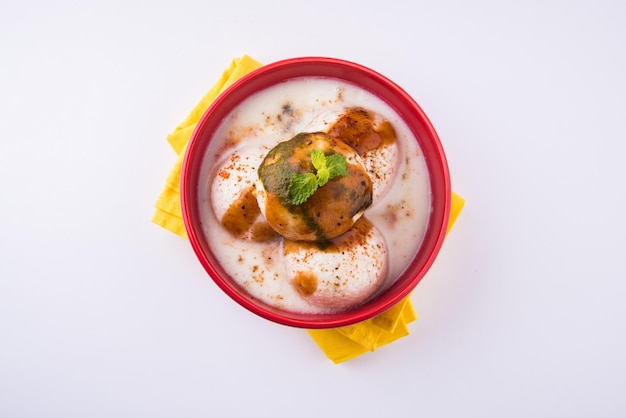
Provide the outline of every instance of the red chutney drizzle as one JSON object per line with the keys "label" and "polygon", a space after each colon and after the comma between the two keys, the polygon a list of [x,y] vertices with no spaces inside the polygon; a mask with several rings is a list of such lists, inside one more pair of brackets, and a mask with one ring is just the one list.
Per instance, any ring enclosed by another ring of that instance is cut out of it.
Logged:
{"label": "red chutney drizzle", "polygon": [[255,191],[255,187],[248,187],[242,191],[240,197],[231,204],[222,217],[221,223],[224,228],[233,235],[239,237],[241,236],[251,228],[260,212],[254,191]]}
{"label": "red chutney drizzle", "polygon": [[377,120],[376,115],[363,108],[357,107],[350,109],[345,113],[333,124],[328,132],[331,137],[341,139],[357,151],[358,154],[362,156],[368,152],[375,150],[382,147],[391,145],[396,142],[396,134],[394,129],[390,122],[386,120]]}
{"label": "red chutney drizzle", "polygon": [[277,233],[271,227],[267,222],[255,222],[252,226],[250,230],[251,234],[250,239],[256,242],[266,242],[271,240],[277,237]]}
{"label": "red chutney drizzle", "polygon": [[299,271],[295,276],[292,281],[292,283],[298,292],[305,296],[309,296],[313,294],[317,289],[318,285],[318,279],[316,275],[311,272],[307,272]]}
{"label": "red chutney drizzle", "polygon": [[271,240],[276,236],[276,232],[265,222],[255,222],[260,214],[260,209],[256,197],[255,186],[251,186],[243,190],[239,198],[232,203],[223,215],[220,223],[231,234],[236,237],[241,237],[249,231],[251,240],[257,242],[265,242]]}

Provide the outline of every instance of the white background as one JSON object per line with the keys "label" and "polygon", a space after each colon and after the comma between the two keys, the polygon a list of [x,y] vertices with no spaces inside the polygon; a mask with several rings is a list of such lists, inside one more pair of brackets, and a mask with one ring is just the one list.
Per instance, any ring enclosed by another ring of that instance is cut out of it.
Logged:
{"label": "white background", "polygon": [[[131,417],[318,416],[523,417],[622,417],[626,415],[626,263],[624,238],[626,201],[626,4],[620,0],[570,1],[318,1],[307,4],[296,1],[42,1],[1,0],[0,17],[0,417]],[[419,102],[437,128],[449,158],[454,189],[467,199],[466,207],[435,265],[411,296],[420,317],[408,338],[339,366],[328,361],[304,331],[280,326],[255,317],[224,296],[204,273],[187,242],[150,222],[154,204],[175,157],[165,139],[233,59],[245,53],[264,63],[295,56],[322,55],[347,59],[369,66],[399,83]]]}

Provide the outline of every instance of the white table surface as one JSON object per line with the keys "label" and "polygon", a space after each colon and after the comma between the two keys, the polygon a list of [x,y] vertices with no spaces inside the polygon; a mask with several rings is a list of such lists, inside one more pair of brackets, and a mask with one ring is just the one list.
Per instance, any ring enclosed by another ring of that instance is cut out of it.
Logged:
{"label": "white table surface", "polygon": [[[318,416],[523,417],[622,417],[626,415],[626,258],[624,245],[626,198],[626,3],[617,1],[351,1],[283,2],[241,1],[2,1],[0,5],[0,376],[0,417],[133,417]],[[293,56],[322,55],[354,60],[389,76],[416,98],[437,128],[449,158],[454,189],[467,199],[466,207],[431,271],[411,296],[421,319],[410,326],[411,336],[340,366],[328,361],[304,331],[276,325],[248,313],[222,294],[206,275],[186,241],[151,223],[153,206],[175,157],[165,139],[232,60],[244,53],[266,63]]]}

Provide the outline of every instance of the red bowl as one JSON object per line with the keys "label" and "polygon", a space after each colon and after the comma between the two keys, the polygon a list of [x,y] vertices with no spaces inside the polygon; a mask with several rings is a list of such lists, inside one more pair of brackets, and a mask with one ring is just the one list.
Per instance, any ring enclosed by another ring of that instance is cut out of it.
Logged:
{"label": "red bowl", "polygon": [[[180,189],[183,220],[190,242],[199,260],[215,283],[228,295],[246,309],[267,319],[281,324],[309,329],[332,328],[354,324],[375,316],[392,307],[412,291],[431,267],[442,245],[448,224],[451,196],[449,172],[445,155],[436,131],[419,105],[399,86],[379,73],[358,64],[339,59],[316,57],[301,57],[276,62],[262,67],[246,75],[234,83],[215,100],[201,118],[192,135],[183,160]],[[409,266],[393,284],[364,304],[342,312],[325,314],[295,313],[275,308],[251,296],[226,273],[212,252],[202,229],[198,203],[198,181],[205,151],[215,132],[223,120],[238,104],[251,95],[269,86],[297,77],[321,77],[334,78],[360,87],[381,98],[401,116],[417,138],[425,158],[429,173],[432,198],[430,219],[422,244]]]}

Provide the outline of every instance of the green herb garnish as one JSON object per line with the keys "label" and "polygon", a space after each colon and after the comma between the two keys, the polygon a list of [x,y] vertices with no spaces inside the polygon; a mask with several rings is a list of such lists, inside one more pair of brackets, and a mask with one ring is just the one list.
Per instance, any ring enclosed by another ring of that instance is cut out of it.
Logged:
{"label": "green herb garnish", "polygon": [[288,193],[294,205],[299,205],[303,203],[312,196],[319,187],[323,187],[328,181],[339,176],[348,177],[346,158],[340,154],[334,154],[326,156],[322,151],[316,150],[311,151],[311,161],[317,173],[296,173],[291,177],[289,186]]}

